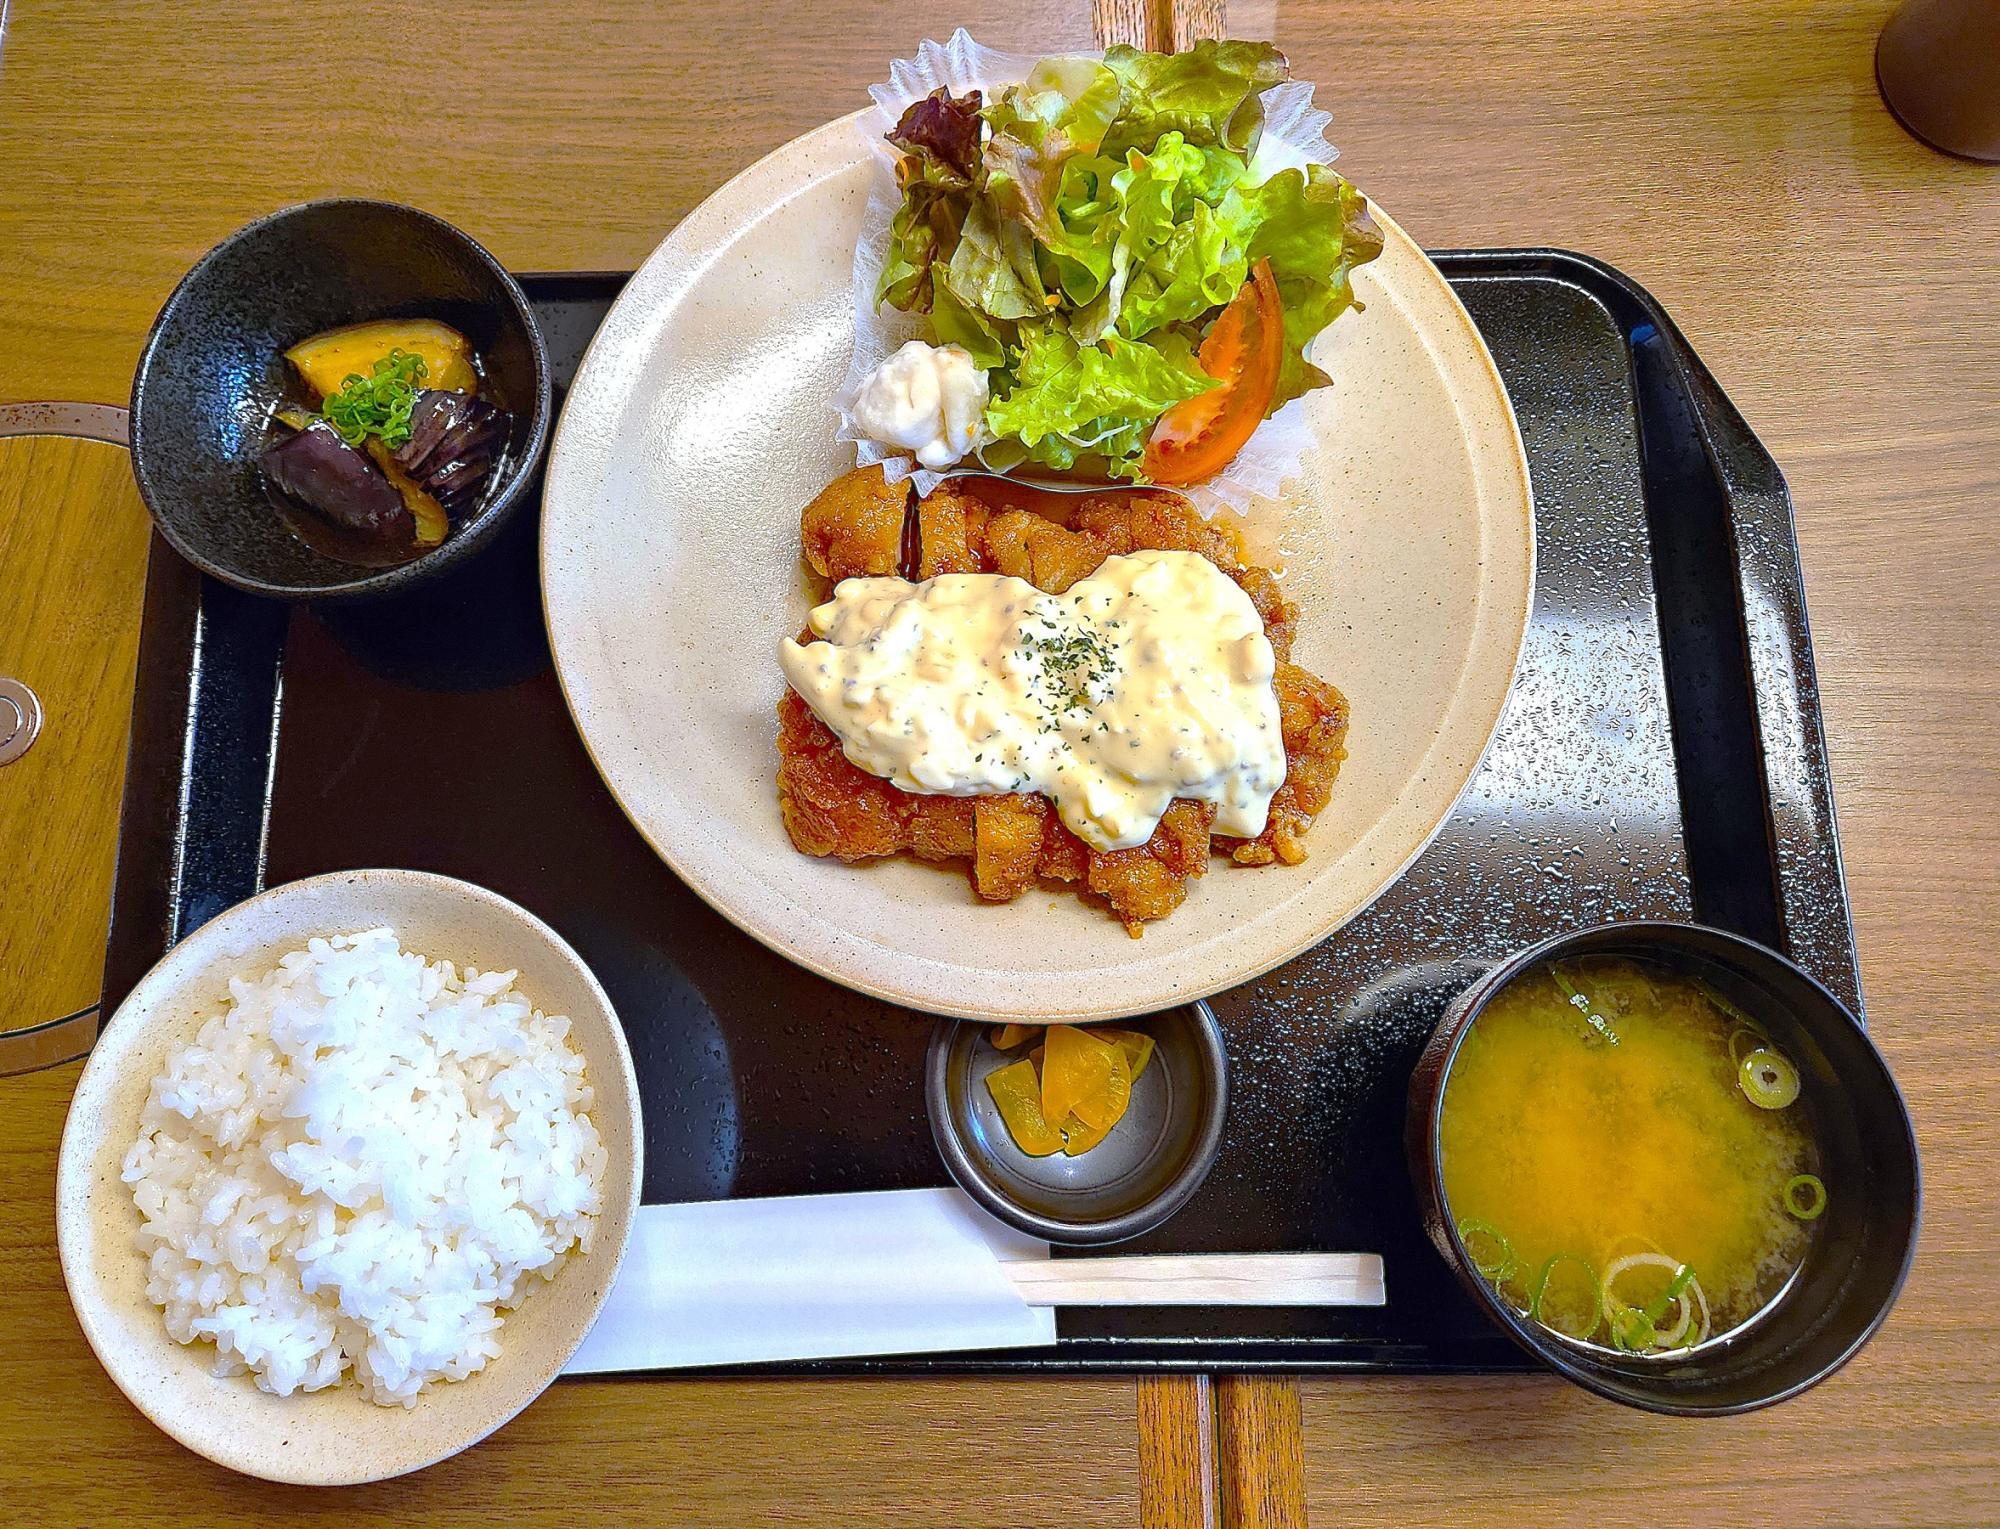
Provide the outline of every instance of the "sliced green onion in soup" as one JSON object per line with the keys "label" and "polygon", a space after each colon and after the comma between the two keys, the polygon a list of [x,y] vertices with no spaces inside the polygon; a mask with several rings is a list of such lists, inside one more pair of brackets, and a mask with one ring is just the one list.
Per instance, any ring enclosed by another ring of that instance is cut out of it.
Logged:
{"label": "sliced green onion in soup", "polygon": [[[1664,1290],[1645,1305],[1644,1316],[1655,1327],[1654,1348],[1665,1349],[1680,1347],[1696,1320],[1694,1303],[1683,1294],[1695,1282],[1693,1267],[1683,1264]],[[1671,1310],[1677,1315],[1673,1326],[1665,1331],[1658,1331],[1659,1325]]]}
{"label": "sliced green onion in soup", "polygon": [[1696,1315],[1693,1303],[1684,1300],[1677,1303],[1673,1309],[1677,1315],[1672,1325],[1662,1330],[1658,1329],[1657,1319],[1654,1346],[1657,1351],[1669,1351],[1690,1346],[1688,1336],[1695,1326]]}
{"label": "sliced green onion in soup", "polygon": [[1650,1322],[1657,1324],[1666,1314],[1669,1307],[1676,1304],[1684,1291],[1694,1278],[1694,1272],[1691,1266],[1682,1264],[1665,1288],[1644,1307],[1645,1314]]}
{"label": "sliced green onion in soup", "polygon": [[[1603,1284],[1602,1313],[1615,1347],[1634,1353],[1657,1352],[1694,1346],[1706,1340],[1712,1330],[1707,1300],[1692,1267],[1663,1254],[1650,1252],[1627,1255],[1614,1260],[1607,1268]],[[1661,1288],[1643,1302],[1627,1299],[1618,1293],[1621,1279],[1637,1269],[1654,1269],[1668,1276]]]}
{"label": "sliced green onion in soup", "polygon": [[1631,1271],[1639,1269],[1657,1269],[1666,1275],[1666,1283],[1670,1284],[1684,1266],[1681,1261],[1655,1250],[1628,1254],[1615,1258],[1607,1266],[1604,1278],[1605,1298],[1644,1308],[1644,1301],[1628,1300],[1620,1295],[1617,1287],[1622,1278]]}
{"label": "sliced green onion in soup", "polygon": [[1457,1223],[1457,1233],[1479,1275],[1497,1284],[1519,1272],[1520,1262],[1509,1240],[1488,1222],[1465,1217]]}
{"label": "sliced green onion in soup", "polygon": [[1697,979],[1690,979],[1692,986],[1717,1012],[1731,1021],[1735,1027],[1729,1035],[1728,1046],[1732,1062],[1740,1068],[1748,1054],[1760,1049],[1771,1050],[1769,1037],[1763,1026],[1743,1009],[1712,986]]}
{"label": "sliced green onion in soup", "polygon": [[1551,977],[1569,1005],[1577,1011],[1587,1028],[1584,1038],[1587,1044],[1595,1044],[1601,1041],[1616,1046],[1620,1039],[1610,1024],[1594,1006],[1588,996],[1581,991],[1558,963],[1550,962],[1548,968]]}
{"label": "sliced green onion in soup", "polygon": [[1799,1174],[1788,1180],[1783,1193],[1784,1206],[1788,1213],[1800,1221],[1809,1222],[1818,1218],[1826,1209],[1828,1198],[1824,1183],[1814,1174]]}
{"label": "sliced green onion in soup", "polygon": [[1654,1323],[1635,1307],[1615,1305],[1608,1326],[1614,1346],[1627,1352],[1640,1353],[1651,1351],[1658,1344],[1658,1334]]}
{"label": "sliced green onion in soup", "polygon": [[1599,1326],[1602,1292],[1595,1269],[1578,1255],[1564,1253],[1551,1256],[1542,1266],[1533,1282],[1528,1317],[1562,1336],[1581,1341],[1589,1339]]}
{"label": "sliced green onion in soup", "polygon": [[1687,1348],[1699,1346],[1712,1336],[1713,1328],[1710,1310],[1705,1294],[1697,1278],[1691,1278],[1679,1298],[1684,1303],[1685,1325],[1680,1325],[1659,1339],[1661,1348]]}
{"label": "sliced green onion in soup", "polygon": [[1785,1108],[1796,1100],[1800,1092],[1800,1079],[1796,1068],[1783,1054],[1766,1046],[1760,1046],[1743,1057],[1737,1072],[1739,1087],[1749,1100],[1760,1108],[1773,1110]]}
{"label": "sliced green onion in soup", "polygon": [[1757,1021],[1731,1000],[1709,984],[1698,979],[1689,979],[1692,985],[1709,1004],[1740,1027],[1748,1030],[1760,1040],[1764,1039],[1762,1028]]}

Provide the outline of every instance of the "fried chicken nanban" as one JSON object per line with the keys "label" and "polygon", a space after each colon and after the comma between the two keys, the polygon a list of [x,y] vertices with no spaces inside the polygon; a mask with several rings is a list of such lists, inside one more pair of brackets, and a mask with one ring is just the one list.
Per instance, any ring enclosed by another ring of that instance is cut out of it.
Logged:
{"label": "fried chicken nanban", "polygon": [[973,888],[984,900],[1009,901],[1045,881],[1102,899],[1133,935],[1181,905],[1191,879],[1205,873],[1212,850],[1244,865],[1296,864],[1306,858],[1303,835],[1328,801],[1345,752],[1349,705],[1336,687],[1289,662],[1297,614],[1269,570],[1245,563],[1235,529],[1203,519],[1183,497],[1159,490],[1112,491],[1074,501],[1066,525],[1026,507],[994,505],[949,480],[917,505],[915,538],[905,538],[906,485],[885,485],[879,466],[845,473],[803,510],[801,536],[806,562],[827,580],[899,573],[919,579],[950,572],[1011,574],[1059,594],[1111,557],[1141,549],[1194,550],[1238,582],[1261,617],[1278,661],[1274,679],[1288,769],[1261,835],[1247,840],[1211,835],[1212,805],[1176,799],[1144,846],[1108,852],[1094,850],[1064,827],[1047,798],[1022,793],[964,797],[908,793],[850,763],[835,736],[796,693],[788,690],[779,706],[779,800],[784,823],[797,849],[856,862],[908,851],[927,861],[969,859]]}

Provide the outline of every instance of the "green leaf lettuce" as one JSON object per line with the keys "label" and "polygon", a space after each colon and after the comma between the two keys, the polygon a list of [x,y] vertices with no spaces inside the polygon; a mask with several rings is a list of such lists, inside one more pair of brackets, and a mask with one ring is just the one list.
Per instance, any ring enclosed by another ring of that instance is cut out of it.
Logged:
{"label": "green leaf lettuce", "polygon": [[1269,259],[1285,306],[1286,355],[1273,408],[1328,380],[1304,358],[1305,346],[1353,303],[1352,272],[1380,252],[1381,240],[1359,192],[1322,165],[1286,171],[1253,185],[1248,167],[1263,123],[1261,93],[1288,77],[1284,56],[1266,43],[1205,43],[1173,56],[1110,48],[1103,59],[1051,58],[989,102],[939,92],[911,107],[890,137],[905,152],[898,171],[902,192],[877,299],[928,316],[937,342],[963,345],[990,375],[986,460],[997,467],[1024,460],[1136,478],[1146,439],[1162,412],[1214,385],[1195,359],[1202,336],[1260,259]]}

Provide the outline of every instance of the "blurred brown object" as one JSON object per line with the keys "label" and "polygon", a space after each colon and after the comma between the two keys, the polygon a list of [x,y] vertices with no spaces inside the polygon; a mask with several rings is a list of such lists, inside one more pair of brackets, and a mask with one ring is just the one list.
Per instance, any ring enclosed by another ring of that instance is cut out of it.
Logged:
{"label": "blurred brown object", "polygon": [[1916,137],[1946,152],[1983,162],[2000,162],[2000,0],[1905,0],[1884,26],[1875,52],[1878,89],[1896,118]]}

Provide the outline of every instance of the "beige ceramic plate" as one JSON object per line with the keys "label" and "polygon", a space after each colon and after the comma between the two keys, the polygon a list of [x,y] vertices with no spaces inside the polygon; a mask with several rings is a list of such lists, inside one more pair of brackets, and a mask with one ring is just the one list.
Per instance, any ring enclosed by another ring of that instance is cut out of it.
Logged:
{"label": "beige ceramic plate", "polygon": [[[274,888],[217,917],[174,948],[135,988],[103,1032],[78,1083],[63,1136],[57,1182],[57,1233],[65,1279],[86,1336],[111,1377],[141,1411],[189,1449],[243,1473],[286,1482],[337,1486],[394,1476],[432,1464],[477,1442],[523,1409],[554,1379],[590,1329],[618,1271],[639,1194],[642,1144],[636,1082],[622,1029],[603,989],[567,944],[541,921],[495,893],[446,877],[397,869],[336,873]],[[213,1349],[177,1344],[145,1292],[145,1261],[133,1243],[140,1221],[120,1172],[153,1078],[171,1047],[192,1037],[198,1017],[225,998],[230,973],[267,966],[312,936],[356,931],[391,924],[406,948],[485,970],[519,968],[521,987],[539,1008],[569,1015],[596,1099],[591,1113],[609,1157],[602,1210],[590,1253],[569,1259],[550,1283],[531,1292],[500,1332],[502,1353],[476,1376],[430,1389],[412,1409],[374,1405],[352,1384],[282,1399],[257,1390],[249,1377],[215,1378],[208,1371]]]}
{"label": "beige ceramic plate", "polygon": [[696,209],[655,252],[616,303],[571,388],[552,451],[543,521],[543,591],[558,673],[587,746],[628,815],[676,871],[727,917],[781,953],[840,982],[920,1009],[972,1018],[1101,1019],[1160,1009],[1252,979],[1315,943],[1363,908],[1424,848],[1466,785],[1502,715],[1530,609],[1534,539],[1526,462],[1507,396],[1480,337],[1443,278],[1401,230],[1385,219],[1386,251],[1356,282],[1367,311],[1341,318],[1315,352],[1335,383],[1310,397],[1311,421],[1320,445],[1276,532],[1290,594],[1304,608],[1295,660],[1336,682],[1353,702],[1349,760],[1298,869],[1214,866],[1178,911],[1134,941],[1104,912],[1069,895],[1031,894],[1003,907],[979,904],[961,872],[902,860],[859,868],[796,854],[780,823],[774,788],[778,639],[799,629],[811,601],[798,550],[798,508],[853,460],[834,436],[833,398],[849,356],[851,263],[870,173],[853,122],[841,120],[793,142],[745,171]]}

